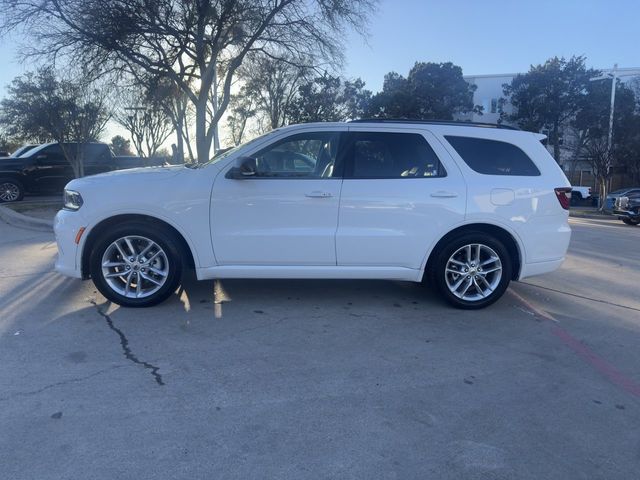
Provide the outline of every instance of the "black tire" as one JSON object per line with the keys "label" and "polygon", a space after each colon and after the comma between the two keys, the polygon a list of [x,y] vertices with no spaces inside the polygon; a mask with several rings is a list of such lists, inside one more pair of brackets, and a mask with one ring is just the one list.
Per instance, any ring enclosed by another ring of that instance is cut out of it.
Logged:
{"label": "black tire", "polygon": [[[130,221],[115,227],[96,241],[92,248],[90,256],[90,271],[93,282],[102,295],[112,302],[124,307],[149,307],[161,303],[175,292],[181,280],[184,256],[181,251],[180,243],[173,233],[157,225],[140,221]],[[154,242],[162,249],[165,255],[168,272],[166,279],[160,288],[148,296],[141,298],[132,298],[119,293],[110,286],[103,273],[102,260],[106,250],[119,238],[132,237],[143,237]]]}
{"label": "black tire", "polygon": [[571,205],[577,206],[578,205],[582,202],[583,199],[581,194],[578,192],[572,192],[571,197]]}
{"label": "black tire", "polygon": [[[481,232],[467,232],[442,246],[439,251],[434,252],[435,256],[429,274],[431,284],[435,286],[446,301],[457,308],[471,310],[484,308],[496,302],[505,292],[510,282],[512,275],[512,259],[507,249],[501,241],[491,235]],[[457,297],[450,289],[447,283],[447,264],[454,253],[463,247],[471,244],[479,244],[487,247],[495,253],[500,261],[502,269],[499,279],[492,292],[480,299],[472,301]]]}
{"label": "black tire", "polygon": [[639,224],[640,224],[640,219],[623,218],[622,220],[625,224],[635,226]]}
{"label": "black tire", "polygon": [[11,178],[0,178],[0,203],[6,203],[19,201],[23,199],[24,195],[24,188],[21,182],[15,179]]}

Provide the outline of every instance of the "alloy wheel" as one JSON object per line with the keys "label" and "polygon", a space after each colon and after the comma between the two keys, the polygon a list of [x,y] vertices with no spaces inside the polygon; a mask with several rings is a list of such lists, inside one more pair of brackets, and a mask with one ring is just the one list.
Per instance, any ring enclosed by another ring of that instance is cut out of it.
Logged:
{"label": "alloy wheel", "polygon": [[483,244],[476,243],[465,245],[454,252],[447,261],[445,269],[445,280],[449,291],[459,299],[472,302],[484,299],[493,293],[498,286],[502,277],[502,263],[497,253],[491,248]]}
{"label": "alloy wheel", "polygon": [[9,182],[5,182],[0,185],[0,200],[4,202],[12,202],[17,200],[20,196],[20,190],[19,186],[13,183]]}
{"label": "alloy wheel", "polygon": [[103,276],[105,281],[113,291],[128,298],[144,298],[154,294],[166,283],[169,273],[169,261],[166,253],[157,243],[143,236],[126,236],[117,239],[110,244],[104,252],[101,263]]}

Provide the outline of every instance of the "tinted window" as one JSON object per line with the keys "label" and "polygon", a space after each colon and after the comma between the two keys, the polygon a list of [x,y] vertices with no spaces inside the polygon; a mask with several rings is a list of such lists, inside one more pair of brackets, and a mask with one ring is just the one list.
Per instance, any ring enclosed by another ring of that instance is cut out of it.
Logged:
{"label": "tinted window", "polygon": [[334,169],[337,153],[340,134],[336,132],[314,132],[294,135],[264,149],[253,156],[256,161],[256,177],[279,178],[329,178],[336,175]]}
{"label": "tinted window", "polygon": [[111,158],[110,151],[106,145],[98,144],[88,144],[84,146],[84,154],[85,162],[92,163],[100,164],[111,163]]}
{"label": "tinted window", "polygon": [[53,145],[47,146],[46,148],[42,150],[43,155],[44,154],[53,155],[60,156],[58,155],[63,155],[63,152],[59,144],[55,144]]}
{"label": "tinted window", "polygon": [[445,176],[446,174],[437,156],[423,136],[418,134],[367,132],[356,132],[350,134],[347,154],[349,159],[347,176],[351,178],[369,179],[400,178],[417,178],[440,177]]}
{"label": "tinted window", "polygon": [[470,168],[479,173],[490,175],[535,176],[540,175],[539,170],[528,156],[518,147],[509,143],[498,141],[478,138],[454,136],[445,136],[446,139]]}

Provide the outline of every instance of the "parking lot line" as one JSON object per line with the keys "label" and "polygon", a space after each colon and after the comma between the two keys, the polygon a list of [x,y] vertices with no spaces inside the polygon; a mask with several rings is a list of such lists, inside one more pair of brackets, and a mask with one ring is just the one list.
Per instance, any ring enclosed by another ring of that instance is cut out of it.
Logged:
{"label": "parking lot line", "polygon": [[564,345],[570,349],[584,361],[605,377],[612,383],[616,385],[635,397],[640,398],[640,385],[619,370],[559,325],[559,321],[550,314],[537,307],[512,289],[509,289],[510,294],[516,298],[525,308],[530,310],[535,316],[541,319],[553,322],[551,332],[562,341]]}

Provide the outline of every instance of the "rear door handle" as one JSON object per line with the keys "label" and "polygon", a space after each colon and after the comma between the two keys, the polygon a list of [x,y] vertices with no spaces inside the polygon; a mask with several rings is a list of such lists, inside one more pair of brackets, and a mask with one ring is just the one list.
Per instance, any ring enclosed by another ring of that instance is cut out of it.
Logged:
{"label": "rear door handle", "polygon": [[329,198],[333,195],[329,192],[319,191],[313,191],[311,192],[305,193],[305,196],[311,198]]}
{"label": "rear door handle", "polygon": [[458,194],[454,192],[446,191],[437,191],[430,194],[431,197],[440,198],[454,198],[458,196]]}

